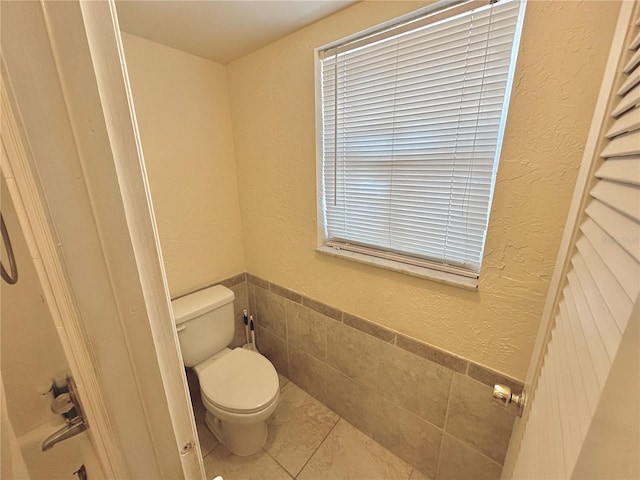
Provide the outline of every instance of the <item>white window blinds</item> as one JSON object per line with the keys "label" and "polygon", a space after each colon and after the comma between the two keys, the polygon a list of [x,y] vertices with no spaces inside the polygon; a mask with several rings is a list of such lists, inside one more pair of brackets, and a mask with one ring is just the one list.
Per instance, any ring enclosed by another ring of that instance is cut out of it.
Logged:
{"label": "white window blinds", "polygon": [[479,272],[522,20],[520,1],[503,0],[442,18],[442,12],[415,28],[403,27],[335,48],[321,52],[322,110],[322,202],[326,244],[338,248],[446,270],[448,264],[459,267],[456,272],[476,277]]}

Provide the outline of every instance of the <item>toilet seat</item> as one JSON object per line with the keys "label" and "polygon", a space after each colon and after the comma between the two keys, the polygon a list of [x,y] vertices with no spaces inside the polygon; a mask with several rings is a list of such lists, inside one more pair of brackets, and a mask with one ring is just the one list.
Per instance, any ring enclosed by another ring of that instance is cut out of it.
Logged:
{"label": "toilet seat", "polygon": [[217,359],[199,372],[199,377],[201,393],[210,404],[223,411],[241,414],[248,414],[258,412],[267,408],[278,398],[279,383],[277,372],[269,360],[256,352],[241,348],[236,348],[229,353]]}

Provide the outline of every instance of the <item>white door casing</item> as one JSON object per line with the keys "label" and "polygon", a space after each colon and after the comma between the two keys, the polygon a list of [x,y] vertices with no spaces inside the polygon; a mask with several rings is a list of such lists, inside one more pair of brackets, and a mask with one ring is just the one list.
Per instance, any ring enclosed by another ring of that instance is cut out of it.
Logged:
{"label": "white door casing", "polygon": [[113,2],[73,2],[2,2],[2,32],[3,78],[13,85],[13,99],[3,88],[3,107],[14,101],[16,116],[12,133],[3,121],[3,142],[11,133],[14,148],[24,147],[20,167],[11,166],[12,192],[24,200],[24,219],[33,225],[33,240],[43,253],[42,271],[54,287],[49,300],[61,308],[57,324],[87,411],[92,438],[108,475],[114,478],[203,478],[204,472],[168,296],[130,96]]}
{"label": "white door casing", "polygon": [[[616,378],[637,378],[640,371],[637,352],[629,352],[638,332],[640,273],[640,3],[626,0],[622,5],[593,120],[549,291],[535,348],[525,384],[531,395],[522,418],[515,426],[502,477],[522,479],[580,478],[585,474],[586,456],[597,430],[602,437],[607,428],[619,444],[617,457],[611,456],[589,464],[594,478],[635,478],[640,474],[636,454],[640,447],[638,425],[631,422],[629,432],[613,419],[602,429],[602,419],[607,418],[606,412],[618,408],[611,400],[610,387],[621,383]],[[620,392],[630,412],[638,403],[637,381],[629,384],[630,391]],[[604,477],[597,476],[596,467],[607,471]]]}

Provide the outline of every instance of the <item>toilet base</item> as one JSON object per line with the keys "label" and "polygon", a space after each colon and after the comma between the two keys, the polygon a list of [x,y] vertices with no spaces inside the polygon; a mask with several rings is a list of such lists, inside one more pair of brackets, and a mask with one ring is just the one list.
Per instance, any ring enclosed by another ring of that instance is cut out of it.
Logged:
{"label": "toilet base", "polygon": [[239,424],[235,423],[223,422],[208,411],[205,416],[205,422],[207,427],[222,444],[233,454],[239,456],[249,456],[259,451],[266,443],[268,431],[266,421],[261,421],[254,423]]}

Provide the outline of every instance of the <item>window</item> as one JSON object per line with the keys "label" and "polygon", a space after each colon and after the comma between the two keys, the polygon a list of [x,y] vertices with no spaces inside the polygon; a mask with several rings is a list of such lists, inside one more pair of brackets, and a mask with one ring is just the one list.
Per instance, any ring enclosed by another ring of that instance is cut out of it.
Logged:
{"label": "window", "polygon": [[318,50],[321,93],[321,152],[319,163],[319,215],[321,231],[321,251],[445,281],[476,287],[480,268],[524,9],[523,2],[516,0],[501,0],[496,3],[481,2],[439,2],[418,17]]}

